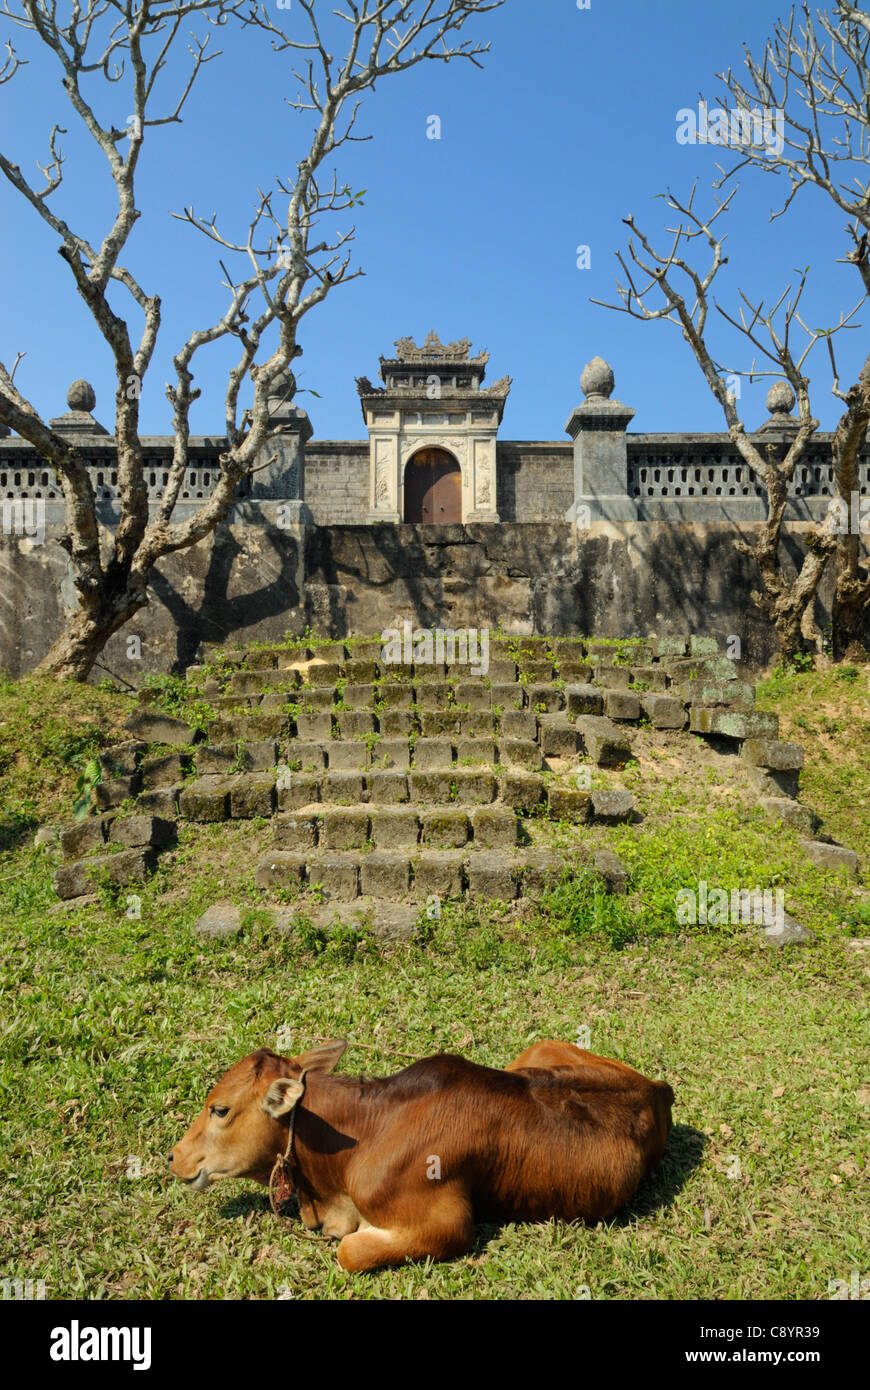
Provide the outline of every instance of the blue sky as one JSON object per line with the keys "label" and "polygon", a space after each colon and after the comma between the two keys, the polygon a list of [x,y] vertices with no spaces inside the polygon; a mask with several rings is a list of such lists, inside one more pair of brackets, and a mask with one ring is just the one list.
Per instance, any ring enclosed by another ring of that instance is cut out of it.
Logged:
{"label": "blue sky", "polygon": [[[590,304],[590,298],[612,299],[616,250],[625,246],[624,216],[630,212],[653,233],[662,227],[666,212],[654,196],[668,186],[685,196],[696,178],[706,199],[718,152],[676,142],[676,112],[716,93],[715,72],[741,62],[744,41],[757,51],[786,5],[765,0],[733,0],[726,6],[699,5],[693,0],[593,0],[585,11],[572,0],[508,0],[503,9],[465,28],[493,40],[482,72],[467,64],[429,63],[384,82],[367,98],[359,127],[374,138],[340,152],[339,178],[368,191],[356,215],[355,259],[367,275],[337,291],[301,325],[300,385],[320,394],[301,397],[318,438],[359,438],[364,431],[353,377],[377,375],[378,361],[400,336],[468,337],[491,352],[490,381],[508,373],[515,379],[501,436],[508,439],[559,439],[580,393],[579,372],[592,355],[604,355],[616,370],[616,396],[636,409],[633,431],[722,429],[722,417],[676,327],[641,323]],[[126,257],[148,291],[162,295],[164,316],[157,355],[142,400],[143,431],[164,434],[170,423],[164,392],[173,354],[191,329],[213,319],[223,307],[216,247],[168,215],[192,203],[230,234],[243,235],[258,187],[290,172],[307,145],[308,121],[283,103],[294,85],[287,55],[273,55],[263,39],[228,27],[216,33],[223,55],[204,69],[181,123],[149,132],[137,187],[141,217]],[[6,272],[2,278],[0,356],[7,365],[26,351],[15,380],[46,416],[61,413],[69,381],[83,375],[96,385],[98,418],[111,425],[111,363],[57,253],[57,238],[2,179],[0,201]],[[770,225],[767,216],[785,191],[776,180],[747,176],[730,217],[730,264],[718,282],[721,303],[734,307],[738,289],[776,299],[800,266],[812,268],[806,310],[814,327],[835,320],[859,299],[857,273],[837,261],[845,252],[844,217],[808,189],[788,217]],[[55,198],[57,211],[92,237],[101,234],[112,203],[101,154],[78,132],[54,67],[29,35],[13,35],[30,65],[0,91],[4,151],[34,176],[54,120],[66,127],[67,180]],[[219,347],[201,353],[196,374],[204,395],[191,416],[195,433],[220,432],[228,352]],[[814,409],[826,429],[837,419],[826,353],[815,350]],[[729,330],[716,326],[714,344],[734,366],[749,366],[751,353]],[[841,375],[854,375],[866,354],[865,333],[857,331],[841,347]],[[101,94],[101,109],[123,126],[130,107],[123,84]],[[748,427],[764,419],[767,384],[742,389]],[[441,117],[442,139],[426,139],[429,116]],[[576,268],[579,245],[590,247],[591,269]],[[14,33],[9,21],[0,18],[0,40]],[[276,8],[275,16],[289,27],[296,16]]]}

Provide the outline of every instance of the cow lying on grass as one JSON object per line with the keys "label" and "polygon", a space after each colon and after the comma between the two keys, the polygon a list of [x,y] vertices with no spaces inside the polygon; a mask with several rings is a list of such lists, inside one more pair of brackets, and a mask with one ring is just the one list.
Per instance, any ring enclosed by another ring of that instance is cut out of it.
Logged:
{"label": "cow lying on grass", "polygon": [[338,1261],[348,1271],[365,1271],[415,1258],[449,1259],[471,1248],[475,1221],[602,1220],[624,1205],[661,1158],[670,1127],[673,1092],[667,1083],[650,1081],[627,1066],[560,1042],[544,1041],[528,1049],[502,1072],[447,1054],[428,1057],[383,1080],[331,1075],[347,1045],[340,1039],[291,1059],[261,1049],[238,1062],[213,1088],[200,1115],[167,1158],[173,1174],[199,1192],[224,1178],[249,1178],[268,1185],[277,1156],[297,1193],[304,1225],[340,1239]]}

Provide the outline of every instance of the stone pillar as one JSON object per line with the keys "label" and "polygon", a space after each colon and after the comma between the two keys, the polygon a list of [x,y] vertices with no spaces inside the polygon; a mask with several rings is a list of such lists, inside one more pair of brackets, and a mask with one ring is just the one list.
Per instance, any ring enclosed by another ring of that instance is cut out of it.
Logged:
{"label": "stone pillar", "polygon": [[463,508],[463,523],[492,523],[500,521],[497,509],[496,440],[497,425],[487,437],[472,437],[469,464],[471,506],[467,511]]}
{"label": "stone pillar", "polygon": [[263,447],[251,478],[251,501],[279,501],[292,512],[291,520],[301,522],[306,520],[307,509],[304,502],[304,447],[314,433],[307,413],[291,404],[295,388],[295,378],[288,370],[275,380],[269,399],[270,433]]}
{"label": "stone pillar", "polygon": [[397,412],[382,411],[383,422],[378,430],[370,429],[370,485],[369,512],[366,518],[367,525],[382,522],[399,525],[403,520],[403,472],[399,447],[401,414]]}
{"label": "stone pillar", "polygon": [[596,357],[583,369],[581,387],[586,398],[583,404],[575,408],[566,426],[566,431],[574,441],[574,502],[566,514],[566,521],[585,526],[596,520],[624,521],[637,520],[637,504],[628,494],[626,430],[635,413],[633,409],[610,397],[614,388],[614,377],[611,367],[600,357]]}

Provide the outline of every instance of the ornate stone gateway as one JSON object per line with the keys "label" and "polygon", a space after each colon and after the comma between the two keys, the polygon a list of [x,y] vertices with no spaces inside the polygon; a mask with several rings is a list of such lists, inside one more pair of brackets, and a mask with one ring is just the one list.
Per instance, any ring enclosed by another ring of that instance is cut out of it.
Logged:
{"label": "ornate stone gateway", "polygon": [[404,522],[411,524],[456,524],[462,521],[462,476],[459,464],[445,449],[428,447],[417,452],[406,466],[404,484]]}
{"label": "ornate stone gateway", "polygon": [[[369,522],[497,522],[496,441],[511,383],[507,376],[490,387],[483,387],[488,353],[471,354],[469,339],[444,345],[433,332],[420,348],[408,337],[396,342],[396,358],[380,359],[380,374],[385,387],[375,387],[365,376],[356,380],[370,441]],[[422,470],[433,467],[420,458],[439,454],[451,460],[452,466],[425,481]]]}

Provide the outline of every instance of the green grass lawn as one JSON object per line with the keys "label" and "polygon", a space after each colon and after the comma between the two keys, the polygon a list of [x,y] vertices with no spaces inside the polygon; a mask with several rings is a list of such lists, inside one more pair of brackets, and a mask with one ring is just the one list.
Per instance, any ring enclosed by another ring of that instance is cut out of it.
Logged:
{"label": "green grass lawn", "polygon": [[[870,918],[864,889],[808,867],[791,832],[769,826],[735,791],[718,765],[691,776],[653,748],[626,773],[646,820],[605,833],[632,871],[628,898],[603,900],[583,881],[565,885],[523,917],[475,908],[449,910],[414,942],[388,947],[366,934],[281,936],[267,926],[251,876],[267,826],[191,827],[141,895],[141,917],[128,918],[124,893],[79,910],[53,911],[51,854],[31,845],[37,823],[70,818],[77,766],[123,718],[127,701],[113,693],[21,684],[0,690],[5,766],[0,766],[0,989],[2,1124],[0,1128],[0,1277],[45,1280],[47,1298],[274,1298],[283,1287],[299,1298],[692,1298],[826,1299],[830,1281],[870,1273],[866,1179],[870,1077],[867,1036]],[[662,1167],[626,1212],[595,1228],[558,1224],[480,1229],[473,1253],[452,1263],[349,1276],[336,1265],[335,1244],[271,1215],[261,1189],[235,1182],[198,1197],[167,1177],[164,1157],[201,1106],[208,1087],[233,1061],[256,1046],[276,1046],[284,1025],[296,1052],[333,1035],[351,1040],[340,1070],[382,1074],[404,1064],[395,1054],[450,1050],[498,1066],[542,1036],[573,1040],[588,1027],[591,1047],[671,1082],[676,1092],[675,1126]],[[824,816],[826,828],[865,855],[870,845],[867,678],[812,673],[766,682],[759,698],[808,749],[805,798]],[[787,908],[818,933],[815,946],[777,951],[762,946],[757,927],[680,929],[673,918],[674,887],[702,878],[724,887],[784,884]],[[244,932],[228,942],[203,942],[191,930],[200,911],[218,896],[246,909]],[[38,697],[47,713],[38,744],[28,734],[27,712]]]}

